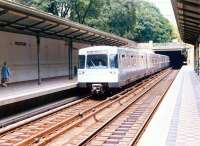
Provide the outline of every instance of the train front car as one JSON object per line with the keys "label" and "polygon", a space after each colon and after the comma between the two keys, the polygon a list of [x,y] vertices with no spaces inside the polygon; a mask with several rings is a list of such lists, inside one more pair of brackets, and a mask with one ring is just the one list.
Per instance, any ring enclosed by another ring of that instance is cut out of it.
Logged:
{"label": "train front car", "polygon": [[79,87],[84,88],[88,88],[90,89],[92,94],[97,95],[103,94],[110,88],[114,88],[118,86],[118,51],[117,47],[105,46],[94,46],[96,47],[92,47],[81,49],[79,51],[79,60],[78,77],[78,81]]}

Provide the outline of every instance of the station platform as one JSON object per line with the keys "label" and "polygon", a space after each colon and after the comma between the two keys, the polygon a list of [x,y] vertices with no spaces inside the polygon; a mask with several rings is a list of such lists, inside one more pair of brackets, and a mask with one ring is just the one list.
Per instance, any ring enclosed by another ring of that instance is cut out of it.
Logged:
{"label": "station platform", "polygon": [[40,85],[37,84],[37,81],[31,81],[21,82],[17,83],[9,84],[7,88],[1,87],[0,88],[0,106],[2,106],[18,102],[27,100],[33,98],[49,94],[77,87],[77,79],[69,80],[68,77],[55,77],[57,78],[46,79],[42,80],[42,84]]}
{"label": "station platform", "polygon": [[155,113],[153,117],[142,136],[137,145],[138,146],[200,146],[200,79],[197,75],[193,70],[192,67],[187,66],[183,66],[172,85],[166,94],[158,109]]}

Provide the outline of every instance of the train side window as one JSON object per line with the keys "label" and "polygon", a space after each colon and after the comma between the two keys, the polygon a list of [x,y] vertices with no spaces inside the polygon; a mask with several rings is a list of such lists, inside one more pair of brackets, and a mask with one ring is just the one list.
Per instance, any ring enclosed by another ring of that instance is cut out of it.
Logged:
{"label": "train side window", "polygon": [[118,68],[118,55],[114,54],[113,54],[111,55],[110,55],[109,59],[110,57],[109,61],[110,59],[110,68]]}
{"label": "train side window", "polygon": [[143,65],[144,64],[143,57],[142,55],[141,57],[141,64]]}
{"label": "train side window", "polygon": [[125,58],[125,55],[122,55],[122,58]]}
{"label": "train side window", "polygon": [[135,55],[134,57],[134,66],[138,65],[137,64],[137,59]]}
{"label": "train side window", "polygon": [[85,55],[79,55],[78,60],[78,68],[80,69],[84,69],[85,67]]}

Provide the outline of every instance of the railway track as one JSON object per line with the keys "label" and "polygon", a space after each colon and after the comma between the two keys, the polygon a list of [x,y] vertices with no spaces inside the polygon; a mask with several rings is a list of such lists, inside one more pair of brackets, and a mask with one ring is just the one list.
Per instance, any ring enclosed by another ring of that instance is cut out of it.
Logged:
{"label": "railway track", "polygon": [[78,100],[84,98],[84,95],[83,97],[75,96],[73,97],[71,97],[61,100],[51,103],[47,104],[49,105],[40,106],[36,108],[31,109],[26,111],[26,110],[23,112],[19,112],[21,113],[16,114],[0,119],[0,128],[6,127],[10,125],[13,125],[15,123],[26,120],[27,119],[29,119],[35,116],[39,115],[48,111],[51,111],[53,109],[59,108],[65,105]]}
{"label": "railway track", "polygon": [[[163,79],[157,84],[155,86],[145,93],[139,98],[137,100],[133,99],[128,102],[125,106],[120,109],[114,114],[108,116],[101,119],[101,123],[99,127],[93,126],[92,128],[92,126],[79,136],[64,144],[71,143],[71,145],[92,146],[110,145],[131,146],[137,145],[137,143],[139,139],[159,105],[168,89],[172,83],[178,71],[174,71],[176,72],[173,72]],[[90,130],[91,131],[90,134],[88,134]]]}
{"label": "railway track", "polygon": [[165,70],[140,83],[121,92],[103,101],[93,100],[89,98],[86,98],[55,111],[41,117],[28,122],[23,123],[9,129],[0,129],[0,146],[16,145],[18,146],[41,145],[83,145],[90,144],[87,142],[92,142],[92,139],[108,124],[112,121],[121,113],[131,105],[137,101],[142,96],[148,91],[155,86],[172,71],[170,70]]}

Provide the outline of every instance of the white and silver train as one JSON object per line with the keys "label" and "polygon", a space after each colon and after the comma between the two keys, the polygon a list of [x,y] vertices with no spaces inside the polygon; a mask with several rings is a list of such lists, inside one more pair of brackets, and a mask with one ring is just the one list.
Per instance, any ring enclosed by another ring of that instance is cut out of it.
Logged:
{"label": "white and silver train", "polygon": [[156,54],[151,51],[145,50],[126,48],[122,47],[104,46],[95,46],[93,47],[84,48],[79,50],[79,56],[78,79],[78,83],[79,87],[84,88],[89,88],[93,94],[103,94],[106,90],[114,88],[119,88],[124,86],[134,81],[154,73],[159,71],[169,66],[169,57],[162,55]]}

